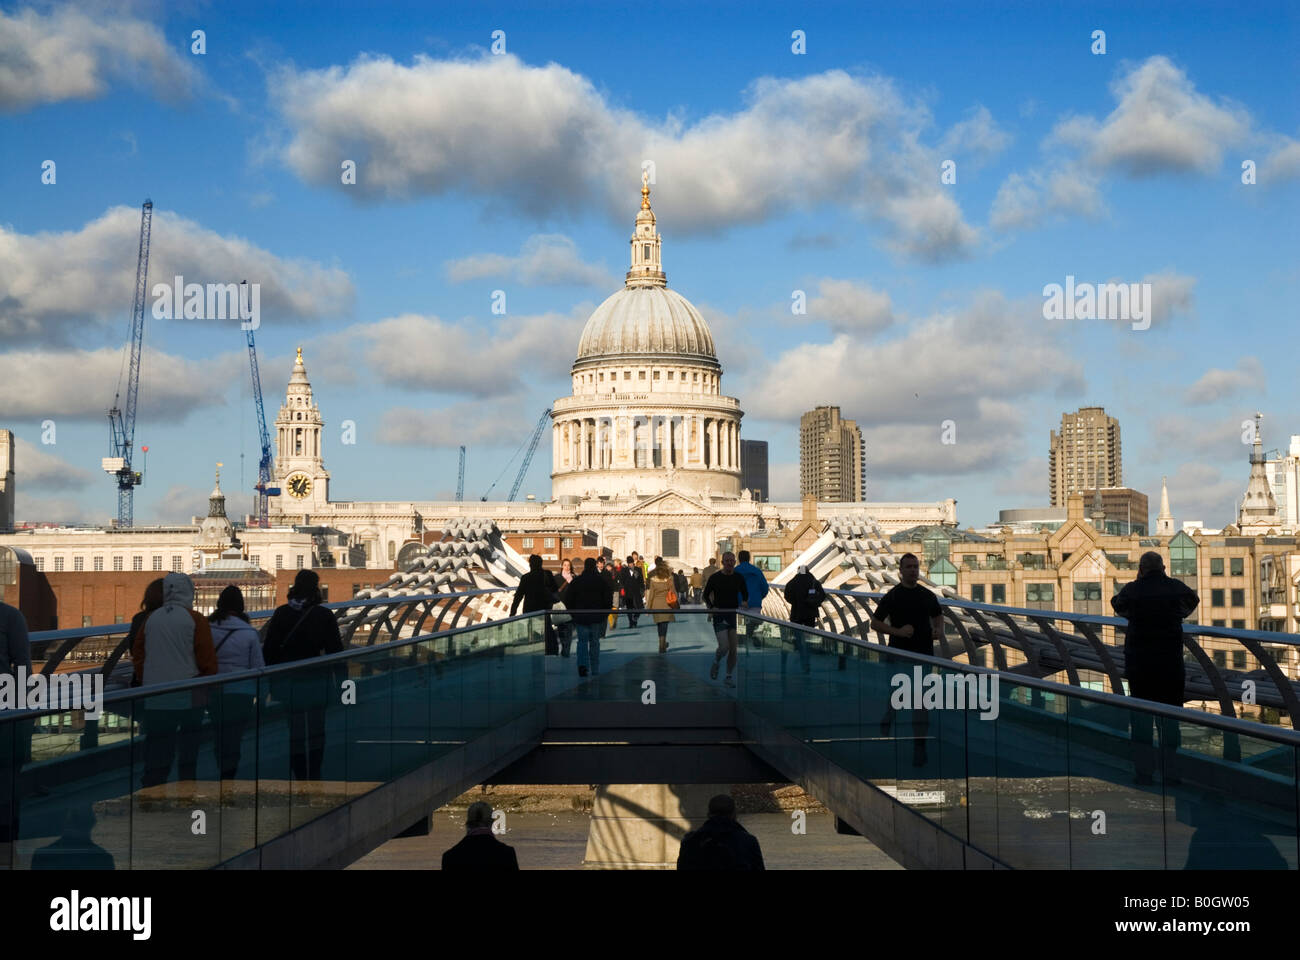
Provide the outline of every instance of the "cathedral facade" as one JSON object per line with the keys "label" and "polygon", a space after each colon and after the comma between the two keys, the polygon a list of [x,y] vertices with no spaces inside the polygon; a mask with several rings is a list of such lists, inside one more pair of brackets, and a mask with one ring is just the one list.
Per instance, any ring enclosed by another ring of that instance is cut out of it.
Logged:
{"label": "cathedral facade", "polygon": [[[723,394],[721,366],[707,322],[687,299],[668,287],[662,263],[662,243],[643,177],[641,206],[636,216],[625,285],[596,308],[582,331],[572,369],[572,395],[557,399],[552,408],[552,499],[545,502],[383,502],[330,500],[322,446],[324,420],[315,401],[300,349],[276,423],[276,480],[281,494],[269,499],[273,523],[329,527],[350,535],[364,552],[367,567],[388,567],[416,554],[422,532],[459,520],[492,520],[502,531],[588,530],[615,555],[663,556],[673,567],[704,567],[721,542],[796,525],[807,516],[804,503],[759,503],[741,486],[740,443],[742,413],[739,400]],[[956,501],[950,499],[931,503],[821,503],[812,508],[827,516],[871,518],[887,533],[922,524],[956,524]]]}

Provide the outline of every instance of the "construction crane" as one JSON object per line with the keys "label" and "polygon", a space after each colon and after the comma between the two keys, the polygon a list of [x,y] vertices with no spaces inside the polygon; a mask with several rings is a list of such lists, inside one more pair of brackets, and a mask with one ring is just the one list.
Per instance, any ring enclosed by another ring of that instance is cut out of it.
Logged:
{"label": "construction crane", "polygon": [[466,447],[462,444],[459,448],[459,462],[458,481],[455,498],[457,502],[463,501],[466,454]]}
{"label": "construction crane", "polygon": [[142,208],[136,278],[130,330],[126,351],[128,358],[125,410],[121,406],[122,377],[121,372],[113,404],[108,414],[110,430],[110,456],[101,459],[102,468],[117,480],[118,492],[118,527],[133,527],[133,488],[142,483],[143,473],[134,471],[132,465],[138,397],[152,213],[153,206],[150,199],[145,199]]}
{"label": "construction crane", "polygon": [[[273,472],[273,457],[269,433],[266,420],[258,363],[256,355],[253,327],[249,326],[246,332],[257,421],[260,434],[261,453],[259,463],[259,474],[256,486],[255,513],[257,526],[261,528],[269,528],[269,520],[268,497],[280,495],[280,489],[271,487]],[[241,298],[241,317],[242,315],[242,304],[247,301]]]}
{"label": "construction crane", "polygon": [[[552,409],[548,408],[540,415],[530,440],[525,442],[527,448],[522,464],[511,489],[508,501],[514,500],[522,484],[538,444],[547,419],[552,414]],[[524,451],[524,445],[511,458],[485,494],[479,499],[485,502],[492,491],[520,452]]]}

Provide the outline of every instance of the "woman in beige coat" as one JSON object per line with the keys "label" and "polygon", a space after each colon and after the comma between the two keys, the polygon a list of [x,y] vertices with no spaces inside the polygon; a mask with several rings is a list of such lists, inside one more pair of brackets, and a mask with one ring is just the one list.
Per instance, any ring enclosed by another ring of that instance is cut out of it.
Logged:
{"label": "woman in beige coat", "polygon": [[[661,557],[655,557],[655,566],[651,572],[647,582],[646,608],[654,610],[665,610],[669,608],[668,597],[669,593],[674,591],[672,570]],[[667,640],[668,624],[676,621],[674,614],[657,612],[652,615],[659,635],[659,653],[666,653],[669,647]]]}

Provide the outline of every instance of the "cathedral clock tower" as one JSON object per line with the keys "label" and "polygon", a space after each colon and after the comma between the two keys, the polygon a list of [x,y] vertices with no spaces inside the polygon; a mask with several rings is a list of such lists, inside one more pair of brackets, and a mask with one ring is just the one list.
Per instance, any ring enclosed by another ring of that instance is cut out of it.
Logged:
{"label": "cathedral clock tower", "polygon": [[311,385],[307,377],[300,346],[287,388],[285,401],[275,421],[277,454],[274,484],[280,488],[280,496],[270,498],[270,513],[293,517],[323,509],[328,502],[329,473],[323,468],[322,447],[323,420],[313,398]]}

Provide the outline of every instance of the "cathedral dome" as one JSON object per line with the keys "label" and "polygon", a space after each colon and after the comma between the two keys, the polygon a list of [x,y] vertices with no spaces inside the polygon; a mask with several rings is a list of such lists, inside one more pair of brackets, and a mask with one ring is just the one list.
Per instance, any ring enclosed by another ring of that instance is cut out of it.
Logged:
{"label": "cathedral dome", "polygon": [[610,360],[634,356],[638,358],[689,358],[717,364],[713,339],[707,323],[696,308],[684,297],[663,285],[629,285],[608,298],[593,312],[582,333],[577,354],[577,361]]}

